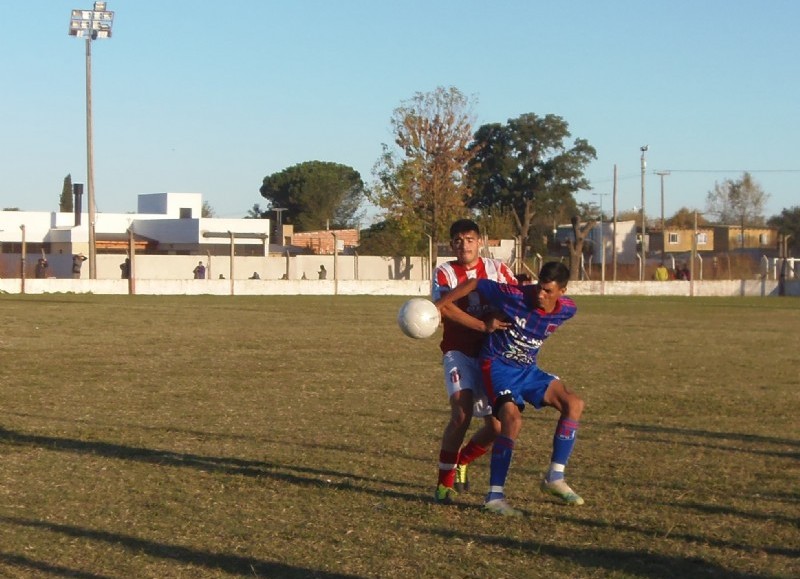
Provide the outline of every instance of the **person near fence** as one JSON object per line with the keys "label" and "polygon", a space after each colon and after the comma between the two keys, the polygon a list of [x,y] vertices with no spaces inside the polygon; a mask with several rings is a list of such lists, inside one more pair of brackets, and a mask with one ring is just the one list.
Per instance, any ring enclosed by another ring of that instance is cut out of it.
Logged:
{"label": "person near fence", "polygon": [[[466,328],[443,314],[443,337],[440,345],[443,355],[444,382],[450,405],[450,416],[442,436],[439,454],[438,477],[434,500],[442,504],[453,504],[458,493],[469,490],[467,468],[470,463],[487,452],[499,431],[500,425],[492,416],[484,391],[477,357],[485,336],[484,332],[508,325],[490,314],[488,306],[474,293],[462,297],[458,304],[475,316],[486,319],[484,328],[478,330]],[[452,224],[450,230],[451,246],[457,258],[440,265],[433,271],[432,300],[438,300],[471,278],[491,279],[501,283],[516,284],[515,276],[502,261],[481,257],[479,253],[482,245],[479,227],[473,220],[459,219]],[[461,448],[473,416],[483,417],[484,423],[463,448]]]}
{"label": "person near fence", "polygon": [[193,269],[194,279],[205,279],[206,269],[202,261],[199,261],[197,266]]}
{"label": "person near fence", "polygon": [[82,253],[78,253],[80,254],[73,255],[72,264],[72,277],[75,279],[79,279],[81,276],[81,270],[83,262],[87,260],[87,257]]}
{"label": "person near fence", "polygon": [[318,272],[318,279],[323,280],[327,279],[327,271],[324,265],[320,265],[320,268]]}
{"label": "person near fence", "polygon": [[662,261],[655,270],[654,277],[655,281],[665,281],[669,280],[670,275],[668,270]]}
{"label": "person near fence", "polygon": [[580,505],[585,501],[568,486],[564,478],[564,470],[572,452],[584,406],[583,400],[563,383],[558,376],[544,371],[537,364],[538,353],[543,343],[557,328],[575,315],[577,309],[573,300],[565,296],[569,275],[568,267],[559,262],[547,262],[541,268],[538,284],[515,287],[484,279],[470,279],[436,302],[443,315],[478,331],[485,323],[456,306],[458,301],[473,292],[504,314],[511,324],[507,330],[489,333],[479,354],[484,384],[495,417],[500,421],[501,430],[492,447],[489,490],[484,503],[484,510],[507,516],[521,516],[522,512],[510,506],[505,499],[504,489],[517,437],[522,426],[522,412],[527,402],[538,410],[545,406],[554,407],[560,414],[553,440],[551,462],[540,484],[540,491],[560,498],[565,504]]}
{"label": "person near fence", "polygon": [[126,258],[120,265],[121,279],[130,279],[130,258],[126,257]]}
{"label": "person near fence", "polygon": [[49,265],[45,257],[40,257],[37,262],[35,268],[35,277],[38,279],[42,279],[46,277],[47,271]]}

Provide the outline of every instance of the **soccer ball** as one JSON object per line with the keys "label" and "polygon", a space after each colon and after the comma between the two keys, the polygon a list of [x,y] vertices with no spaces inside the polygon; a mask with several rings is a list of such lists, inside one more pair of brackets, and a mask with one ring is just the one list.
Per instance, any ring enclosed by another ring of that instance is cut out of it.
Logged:
{"label": "soccer ball", "polygon": [[416,339],[423,339],[432,336],[436,331],[440,322],[440,317],[439,312],[433,302],[423,298],[412,298],[402,305],[398,313],[398,324],[403,333],[409,337]]}

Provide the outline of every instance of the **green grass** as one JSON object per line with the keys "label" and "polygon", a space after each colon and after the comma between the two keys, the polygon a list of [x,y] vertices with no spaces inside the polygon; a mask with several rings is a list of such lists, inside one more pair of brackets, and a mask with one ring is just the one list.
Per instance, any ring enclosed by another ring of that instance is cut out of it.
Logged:
{"label": "green grass", "polygon": [[581,393],[588,403],[567,478],[588,504],[567,509],[537,492],[538,477],[548,459],[556,412],[527,410],[506,489],[511,501],[529,515],[517,521],[480,513],[489,460],[479,459],[470,473],[475,490],[450,509],[432,503],[439,441],[448,413],[436,340],[412,341],[398,332],[394,319],[403,297],[175,297],[64,295],[2,296],[0,305],[0,576],[21,577],[648,577],[795,577],[800,575],[800,426],[800,301],[794,299],[576,298],[580,313],[545,344],[540,362]]}

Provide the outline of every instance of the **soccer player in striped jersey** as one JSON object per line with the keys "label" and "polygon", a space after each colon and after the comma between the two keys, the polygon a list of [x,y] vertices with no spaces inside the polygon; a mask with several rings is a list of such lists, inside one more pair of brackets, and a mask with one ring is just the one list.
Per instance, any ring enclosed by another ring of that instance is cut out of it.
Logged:
{"label": "soccer player in striped jersey", "polygon": [[[487,452],[499,431],[500,424],[492,415],[487,401],[477,357],[487,333],[508,325],[491,314],[489,308],[475,292],[460,297],[458,305],[476,318],[484,320],[480,329],[466,328],[443,315],[443,338],[440,346],[443,353],[444,380],[451,408],[450,419],[443,433],[439,457],[439,470],[435,501],[444,504],[452,504],[458,491],[468,491],[467,465]],[[461,284],[471,279],[489,279],[506,284],[517,284],[513,274],[501,260],[482,258],[479,254],[482,243],[478,224],[471,220],[463,219],[454,222],[450,229],[451,246],[457,259],[441,264],[433,272],[432,299],[436,301]],[[473,415],[483,418],[484,423],[465,446],[461,448]]]}
{"label": "soccer player in striped jersey", "polygon": [[526,402],[538,409],[548,405],[561,412],[554,436],[551,463],[540,485],[541,491],[558,497],[567,504],[580,505],[585,501],[564,482],[564,470],[573,449],[584,402],[555,375],[544,371],[537,366],[537,355],[544,341],[561,325],[576,314],[576,306],[571,298],[564,296],[569,278],[569,270],[561,262],[548,262],[542,266],[537,284],[518,287],[498,284],[489,280],[469,280],[436,302],[443,316],[478,331],[484,323],[452,304],[473,292],[505,315],[511,324],[507,330],[493,332],[487,338],[480,353],[484,383],[494,414],[500,422],[501,429],[493,445],[490,470],[490,488],[485,500],[484,510],[508,516],[522,516],[521,512],[506,503],[504,488],[516,440],[522,425],[522,412]]}

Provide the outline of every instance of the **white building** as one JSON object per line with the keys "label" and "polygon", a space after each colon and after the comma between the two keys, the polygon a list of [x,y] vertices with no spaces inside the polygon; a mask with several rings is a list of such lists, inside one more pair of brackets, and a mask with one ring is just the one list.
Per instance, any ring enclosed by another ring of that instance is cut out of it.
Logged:
{"label": "white building", "polygon": [[[605,246],[605,262],[608,264],[612,263],[615,252],[619,264],[637,264],[637,241],[636,222],[632,221],[617,221],[616,226],[616,236],[614,232],[614,226],[612,222],[602,222],[602,229],[598,222],[587,235],[584,248],[591,255],[593,264],[600,264],[603,258],[601,247]],[[568,224],[558,225],[556,232],[556,240],[561,246],[574,239],[572,226]]]}
{"label": "white building", "polygon": [[[157,193],[138,195],[138,213],[123,214],[109,213],[96,213],[95,238],[98,253],[125,253],[128,247],[129,232],[133,233],[137,252],[166,255],[211,254],[229,254],[231,236],[235,237],[237,255],[268,255],[271,219],[221,219],[201,217],[203,197],[198,193]],[[46,255],[69,255],[88,252],[89,236],[89,219],[86,213],[3,211],[0,215],[0,241],[3,253],[20,253],[23,237],[29,253],[38,253],[43,250]]]}

